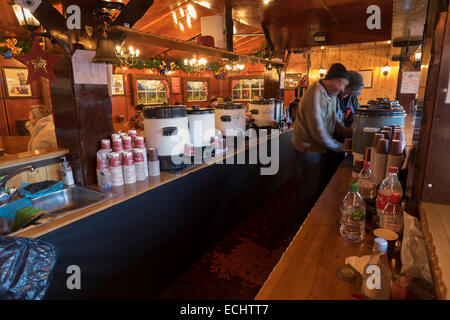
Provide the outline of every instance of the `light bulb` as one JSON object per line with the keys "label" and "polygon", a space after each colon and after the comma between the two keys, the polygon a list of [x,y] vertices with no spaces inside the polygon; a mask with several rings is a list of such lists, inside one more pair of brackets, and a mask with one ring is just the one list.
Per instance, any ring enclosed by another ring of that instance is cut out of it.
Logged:
{"label": "light bulb", "polygon": [[201,60],[200,58],[198,62],[199,64],[200,65],[206,65],[207,62],[205,58],[201,58]]}
{"label": "light bulb", "polygon": [[183,17],[184,17],[184,12],[182,8],[179,8],[180,16]]}
{"label": "light bulb", "polygon": [[138,49],[136,49],[135,53],[136,57],[139,57],[140,53],[140,50]]}
{"label": "light bulb", "polygon": [[179,26],[182,32],[183,30],[184,32],[184,27],[182,23],[180,21]]}
{"label": "light bulb", "polygon": [[188,65],[188,59],[184,59],[184,65]]}
{"label": "light bulb", "polygon": [[390,73],[391,69],[391,66],[390,68],[386,62],[386,65],[385,66],[381,68],[381,71],[384,76],[386,76]]}
{"label": "light bulb", "polygon": [[196,11],[193,5],[192,7],[192,4],[188,4],[187,9],[187,10],[194,20],[195,19],[196,19],[197,16]]}
{"label": "light bulb", "polygon": [[116,51],[118,55],[119,54],[121,53],[121,48],[118,44],[116,47]]}
{"label": "light bulb", "polygon": [[178,20],[175,12],[172,12],[172,14],[174,21],[175,24],[178,24]]}
{"label": "light bulb", "polygon": [[134,49],[130,44],[129,49],[129,53],[132,55],[134,55],[135,51],[134,53]]}
{"label": "light bulb", "polygon": [[231,70],[231,66],[227,64],[225,67],[228,71]]}
{"label": "light bulb", "polygon": [[186,21],[189,28],[191,28],[192,24],[191,26],[191,16],[188,14],[186,17]]}

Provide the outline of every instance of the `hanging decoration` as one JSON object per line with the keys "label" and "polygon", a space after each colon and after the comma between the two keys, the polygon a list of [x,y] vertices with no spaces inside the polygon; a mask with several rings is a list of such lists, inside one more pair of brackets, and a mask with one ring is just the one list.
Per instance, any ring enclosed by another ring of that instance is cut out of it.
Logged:
{"label": "hanging decoration", "polygon": [[3,58],[9,59],[14,55],[18,55],[22,53],[27,53],[31,52],[32,45],[32,41],[27,41],[17,40],[14,36],[10,36],[12,37],[6,39],[0,40],[0,53],[5,57]]}
{"label": "hanging decoration", "polygon": [[225,66],[220,66],[220,68],[216,71],[214,71],[214,74],[215,78],[219,80],[225,77],[226,73],[226,69]]}
{"label": "hanging decoration", "polygon": [[32,50],[30,54],[18,55],[11,56],[18,61],[24,64],[28,69],[28,78],[26,84],[30,84],[34,80],[40,77],[46,78],[53,82],[56,82],[56,79],[53,70],[54,65],[62,58],[62,55],[51,55],[45,52],[42,48],[37,38],[33,43]]}
{"label": "hanging decoration", "polygon": [[173,71],[175,70],[175,62],[173,62],[167,63],[166,61],[162,61],[159,67],[160,74],[162,75],[169,74]]}

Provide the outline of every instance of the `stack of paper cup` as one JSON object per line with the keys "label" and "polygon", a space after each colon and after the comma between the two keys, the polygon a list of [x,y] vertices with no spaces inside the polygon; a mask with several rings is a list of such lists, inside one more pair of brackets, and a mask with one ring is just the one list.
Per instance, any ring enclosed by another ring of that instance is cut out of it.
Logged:
{"label": "stack of paper cup", "polygon": [[387,156],[386,173],[386,177],[389,173],[389,168],[392,167],[396,167],[400,169],[402,167],[403,155],[403,145],[401,140],[392,140],[390,146],[389,151],[389,155]]}
{"label": "stack of paper cup", "polygon": [[133,148],[132,144],[132,140],[130,136],[121,136],[124,150],[132,150]]}
{"label": "stack of paper cup", "polygon": [[154,148],[149,148],[148,151],[149,155],[148,160],[149,158],[148,165],[149,175],[152,176],[159,176],[160,174],[160,164],[159,159],[157,154],[157,150]]}
{"label": "stack of paper cup", "polygon": [[124,150],[123,143],[122,144],[122,139],[119,137],[113,137],[112,142],[112,151],[115,152],[120,152]]}
{"label": "stack of paper cup", "polygon": [[111,133],[111,140],[114,140],[116,138],[120,138],[120,135],[118,134],[113,133],[112,135]]}
{"label": "stack of paper cup", "polygon": [[378,141],[376,150],[375,155],[375,161],[374,165],[373,170],[374,181],[376,185],[380,184],[384,179],[386,176],[386,172],[387,156],[389,148],[389,140],[385,139],[379,139]]}
{"label": "stack of paper cup", "polygon": [[128,130],[128,134],[131,138],[133,148],[137,148],[135,146],[135,139],[137,135],[137,131],[133,129],[129,129],[131,130]]}
{"label": "stack of paper cup", "polygon": [[108,139],[102,139],[101,142],[101,149],[105,149],[106,150],[111,149],[111,141]]}
{"label": "stack of paper cup", "polygon": [[109,154],[109,165],[112,178],[112,186],[120,186],[124,184],[123,173],[121,158],[120,153],[116,152],[113,152]]}
{"label": "stack of paper cup", "polygon": [[147,176],[146,174],[146,170],[147,164],[145,161],[144,157],[145,149],[141,149],[135,148],[133,151],[133,158],[135,166],[136,175],[136,179],[137,181],[141,181],[145,180]]}
{"label": "stack of paper cup", "polygon": [[133,156],[133,152],[127,150],[123,152],[122,153],[123,171],[124,183],[127,184],[135,183],[136,181],[136,173],[134,161]]}
{"label": "stack of paper cup", "polygon": [[147,166],[148,160],[146,146],[145,144],[144,137],[140,136],[136,136],[135,139],[135,148],[137,149],[141,149],[143,153],[144,157],[145,167],[145,175],[147,178],[149,174],[148,169],[148,164]]}

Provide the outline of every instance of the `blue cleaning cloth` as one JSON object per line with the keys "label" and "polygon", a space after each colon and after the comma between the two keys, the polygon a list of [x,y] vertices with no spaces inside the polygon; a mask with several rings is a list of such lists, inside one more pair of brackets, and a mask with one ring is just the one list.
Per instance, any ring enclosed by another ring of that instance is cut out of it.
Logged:
{"label": "blue cleaning cloth", "polygon": [[60,190],[63,189],[63,185],[62,181],[58,181],[60,182],[56,182],[52,185],[37,192],[33,193],[30,192],[25,188],[31,184],[27,183],[22,183],[22,184],[18,190],[20,195],[25,198],[29,199],[38,197],[52,193]]}
{"label": "blue cleaning cloth", "polygon": [[11,219],[14,219],[16,211],[17,211],[25,207],[30,207],[32,206],[30,200],[23,198],[25,199],[20,199],[9,203],[1,207],[0,208],[0,217]]}

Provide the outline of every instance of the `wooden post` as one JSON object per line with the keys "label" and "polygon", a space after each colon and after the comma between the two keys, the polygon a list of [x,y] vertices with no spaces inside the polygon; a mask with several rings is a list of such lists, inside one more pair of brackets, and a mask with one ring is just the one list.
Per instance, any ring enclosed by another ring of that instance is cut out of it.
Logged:
{"label": "wooden post", "polygon": [[226,40],[227,50],[232,52],[233,50],[233,28],[232,7],[232,2],[231,0],[227,0],[226,5],[225,19],[226,21]]}

